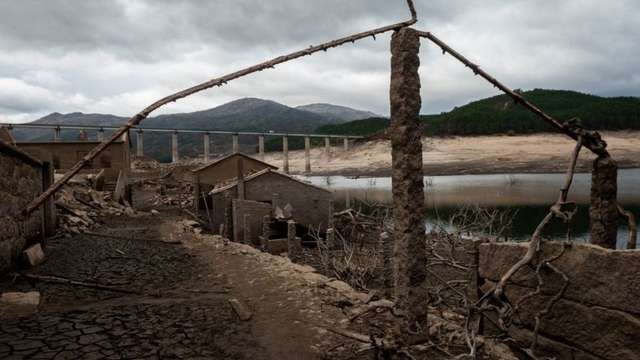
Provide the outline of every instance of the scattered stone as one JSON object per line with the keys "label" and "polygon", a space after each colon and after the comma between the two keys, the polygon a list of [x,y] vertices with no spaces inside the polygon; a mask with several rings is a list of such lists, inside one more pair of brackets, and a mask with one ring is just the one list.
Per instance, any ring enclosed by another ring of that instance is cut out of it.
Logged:
{"label": "scattered stone", "polygon": [[40,244],[39,243],[29,247],[23,251],[23,255],[27,262],[28,262],[29,266],[33,267],[37,266],[42,263],[45,259],[44,253]]}
{"label": "scattered stone", "polygon": [[32,307],[37,307],[40,302],[40,293],[37,291],[30,292],[11,292],[3,293],[0,297],[0,304],[5,305],[25,306]]}
{"label": "scattered stone", "polygon": [[248,320],[252,317],[252,313],[245,304],[239,301],[238,299],[233,298],[228,300],[233,309],[241,320],[243,321],[247,321]]}

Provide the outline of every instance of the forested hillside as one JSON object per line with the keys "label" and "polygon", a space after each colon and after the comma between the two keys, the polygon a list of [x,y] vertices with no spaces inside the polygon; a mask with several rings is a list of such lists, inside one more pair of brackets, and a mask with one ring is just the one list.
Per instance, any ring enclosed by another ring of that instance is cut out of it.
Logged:
{"label": "forested hillside", "polygon": [[[505,94],[470,103],[441,114],[421,116],[426,134],[433,136],[464,135],[519,134],[535,133],[553,131],[549,126],[524,108],[516,104]],[[527,99],[562,122],[578,116],[586,128],[600,130],[640,129],[640,97],[613,97],[609,98],[579,93],[573,91],[536,89],[521,94]],[[332,124],[319,127],[317,132],[331,134],[370,135],[385,129],[390,122],[386,118],[371,118],[340,124]]]}

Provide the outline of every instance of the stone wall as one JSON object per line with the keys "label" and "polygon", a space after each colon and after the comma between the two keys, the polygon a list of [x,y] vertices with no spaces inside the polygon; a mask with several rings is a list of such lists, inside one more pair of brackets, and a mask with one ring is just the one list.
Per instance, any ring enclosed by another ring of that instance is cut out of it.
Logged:
{"label": "stone wall", "polygon": [[[640,352],[640,278],[640,250],[612,250],[586,244],[568,244],[556,242],[545,242],[540,254],[531,266],[525,267],[515,274],[505,292],[507,298],[513,306],[524,298],[515,317],[514,324],[509,328],[510,336],[525,344],[531,342],[536,315],[561,291],[564,282],[562,275],[544,267],[540,273],[544,284],[541,292],[531,297],[526,296],[536,290],[537,283],[535,268],[539,261],[557,258],[550,262],[568,277],[568,284],[563,296],[556,301],[549,312],[541,318],[539,334],[539,355],[554,356],[559,359],[637,359]],[[488,289],[515,263],[526,253],[528,243],[486,243],[479,246],[479,259],[478,272],[483,288]]]}
{"label": "stone wall", "polygon": [[43,185],[42,170],[42,163],[28,155],[7,144],[0,142],[0,274],[8,271],[14,267],[17,257],[26,245],[40,241],[44,231],[44,224],[42,211],[38,210],[26,219],[22,219],[18,216],[28,203],[42,192]]}
{"label": "stone wall", "polygon": [[[22,150],[40,160],[49,162],[53,165],[55,169],[69,169],[73,166],[95,147],[100,143],[96,142],[47,142],[39,143],[31,142],[29,143],[18,143],[17,146]],[[130,171],[130,157],[129,144],[126,140],[113,143],[88,166],[89,169],[106,169],[105,174],[108,180],[112,181],[116,180],[121,169],[127,173]]]}

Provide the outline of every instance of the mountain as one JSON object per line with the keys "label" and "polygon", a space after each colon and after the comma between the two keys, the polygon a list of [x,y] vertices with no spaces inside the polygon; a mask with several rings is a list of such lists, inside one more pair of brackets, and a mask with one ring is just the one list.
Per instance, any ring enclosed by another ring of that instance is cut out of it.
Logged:
{"label": "mountain", "polygon": [[[308,133],[321,126],[343,122],[349,120],[339,117],[336,112],[332,116],[290,107],[273,101],[254,98],[243,98],[203,111],[154,116],[141,123],[142,128],[191,129],[233,131]],[[110,115],[74,113],[68,114],[53,113],[33,122],[43,124],[110,126],[118,126],[124,124],[127,118]],[[170,156],[170,133],[145,133],[145,154],[160,160],[168,160]],[[181,134],[179,138],[180,154],[186,156],[194,156],[202,153],[202,134]],[[53,130],[15,129],[14,135],[18,141],[52,141]],[[211,151],[221,153],[229,151],[232,139],[228,136],[212,136]],[[241,147],[245,150],[252,151],[257,145],[257,138],[247,136],[239,138]],[[64,130],[61,134],[63,140],[72,140],[77,138],[78,130]],[[89,138],[95,138],[96,131],[88,131]],[[137,140],[132,136],[132,142]]]}
{"label": "mountain", "polygon": [[[536,116],[521,106],[516,104],[506,94],[479,100],[440,114],[420,116],[426,134],[430,136],[508,134],[521,134],[556,131]],[[603,97],[571,91],[559,90],[535,89],[520,93],[523,97],[562,122],[578,117],[585,128],[597,130],[611,130],[640,129],[640,97]],[[380,118],[372,118],[340,124],[329,124],[321,126],[315,132],[331,134],[371,135],[388,128],[388,119]]]}
{"label": "mountain", "polygon": [[337,122],[341,122],[358,120],[375,117],[380,117],[377,114],[367,111],[353,109],[348,107],[322,103],[316,103],[314,104],[304,105],[296,107],[297,109],[314,113],[324,116],[329,119],[335,120]]}

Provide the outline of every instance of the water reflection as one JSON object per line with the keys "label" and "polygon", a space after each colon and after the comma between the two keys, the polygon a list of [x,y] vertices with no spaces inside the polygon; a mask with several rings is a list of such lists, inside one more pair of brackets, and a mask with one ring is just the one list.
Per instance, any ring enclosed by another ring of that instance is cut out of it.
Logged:
{"label": "water reflection", "polygon": [[[526,239],[546,213],[549,207],[557,198],[559,189],[564,180],[564,174],[496,174],[492,175],[474,175],[425,177],[425,197],[429,210],[426,221],[429,227],[444,223],[452,214],[465,205],[478,205],[482,207],[517,210],[511,235],[514,239]],[[336,207],[345,206],[348,202],[351,207],[357,199],[366,202],[391,203],[391,178],[349,178],[334,176],[332,177],[310,177],[304,178],[314,184],[332,189],[335,193]],[[568,199],[579,204],[572,235],[576,239],[586,240],[588,229],[588,207],[590,188],[590,174],[577,174]],[[640,169],[619,170],[618,179],[618,199],[621,204],[636,215],[636,219],[640,219]],[[618,248],[626,248],[627,238],[627,228],[620,224]],[[557,225],[552,228],[554,236],[564,236],[566,230]]]}

